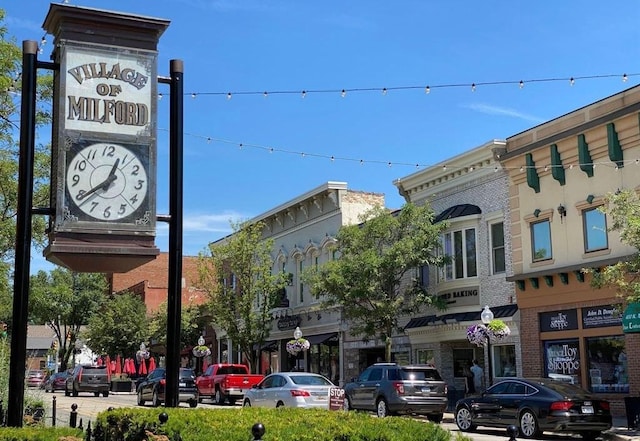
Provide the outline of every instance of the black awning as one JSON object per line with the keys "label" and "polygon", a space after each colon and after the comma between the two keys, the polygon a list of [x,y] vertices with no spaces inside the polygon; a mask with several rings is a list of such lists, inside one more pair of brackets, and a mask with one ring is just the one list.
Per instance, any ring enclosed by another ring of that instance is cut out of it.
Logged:
{"label": "black awning", "polygon": [[[277,351],[277,341],[270,341],[268,342],[264,342],[260,348],[260,351],[270,352],[274,352]],[[258,350],[258,344],[254,344],[253,347],[253,351]]]}
{"label": "black awning", "polygon": [[[481,311],[445,314],[440,316],[432,315],[414,318],[413,317],[403,329],[407,329],[438,325],[453,322],[458,322],[481,321]],[[504,318],[513,316],[518,310],[517,304],[509,304],[490,308],[494,314],[494,318]]]}
{"label": "black awning", "polygon": [[442,221],[455,218],[464,216],[481,214],[481,210],[478,206],[470,204],[461,204],[448,208],[436,216],[433,222],[434,224]]}
{"label": "black awning", "polygon": [[306,337],[305,337],[309,342],[311,345],[315,345],[324,343],[338,335],[337,333],[324,333],[326,334],[321,334],[313,335]]}

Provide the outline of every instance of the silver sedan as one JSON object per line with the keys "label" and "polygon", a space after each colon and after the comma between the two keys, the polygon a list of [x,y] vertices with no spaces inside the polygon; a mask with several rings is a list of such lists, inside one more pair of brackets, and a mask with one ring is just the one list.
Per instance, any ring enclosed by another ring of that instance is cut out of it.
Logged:
{"label": "silver sedan", "polygon": [[281,406],[308,408],[329,408],[329,392],[331,388],[336,387],[330,380],[319,374],[303,372],[283,372],[269,375],[246,392],[243,401],[243,407],[283,407]]}

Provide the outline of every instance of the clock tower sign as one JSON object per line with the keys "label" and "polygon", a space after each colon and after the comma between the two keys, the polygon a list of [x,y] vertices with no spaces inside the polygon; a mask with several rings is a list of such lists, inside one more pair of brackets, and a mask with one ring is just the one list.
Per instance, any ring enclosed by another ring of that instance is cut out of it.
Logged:
{"label": "clock tower sign", "polygon": [[55,84],[52,161],[52,213],[50,224],[49,243],[44,252],[45,257],[50,261],[80,272],[125,272],[154,259],[160,251],[154,244],[156,224],[157,92],[157,45],[159,38],[170,23],[166,20],[61,4],[51,4],[43,26],[47,32],[54,35],[53,61],[60,67],[55,72]]}

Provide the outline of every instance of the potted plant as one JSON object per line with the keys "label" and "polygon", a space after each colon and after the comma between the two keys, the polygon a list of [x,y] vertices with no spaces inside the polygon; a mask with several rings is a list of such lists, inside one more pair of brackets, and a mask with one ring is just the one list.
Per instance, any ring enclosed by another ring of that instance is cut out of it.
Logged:
{"label": "potted plant", "polygon": [[110,390],[113,392],[132,392],[133,383],[127,374],[122,373],[120,374],[114,374],[111,378],[111,385]]}
{"label": "potted plant", "polygon": [[26,395],[24,398],[24,424],[29,425],[44,424],[45,410],[44,402],[43,398]]}

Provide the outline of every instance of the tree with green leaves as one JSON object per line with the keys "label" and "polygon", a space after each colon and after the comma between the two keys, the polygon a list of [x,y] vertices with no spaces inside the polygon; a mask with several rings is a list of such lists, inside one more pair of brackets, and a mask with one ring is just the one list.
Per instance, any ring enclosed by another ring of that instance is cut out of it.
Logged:
{"label": "tree with green leaves", "polygon": [[350,322],[352,334],[367,339],[377,337],[385,342],[385,356],[387,361],[391,361],[391,338],[398,329],[398,318],[419,311],[421,307],[430,306],[444,308],[443,302],[436,296],[431,294],[411,276],[422,266],[440,267],[446,263],[447,258],[440,253],[441,234],[446,225],[442,223],[434,224],[434,212],[428,205],[420,206],[405,204],[399,211],[391,212],[383,207],[376,207],[363,214],[360,218],[361,224],[344,226],[338,231],[336,250],[339,257],[316,267],[307,268],[302,278],[309,286],[312,294],[321,299],[323,307],[340,307],[344,319]]}
{"label": "tree with green leaves", "polygon": [[103,355],[108,355],[113,359],[119,355],[126,358],[134,356],[141,343],[148,341],[149,334],[148,329],[148,320],[146,306],[140,296],[127,292],[110,296],[103,302],[99,311],[90,318],[86,330],[82,333],[82,337],[86,342],[87,346],[97,353]]}
{"label": "tree with green leaves", "polygon": [[285,274],[273,270],[274,264],[271,254],[274,240],[261,237],[265,227],[264,222],[246,223],[232,224],[234,233],[226,238],[210,245],[207,253],[203,253],[199,258],[198,267],[200,278],[200,285],[208,294],[207,306],[214,322],[240,349],[251,370],[257,369],[258,353],[254,348],[262,346],[268,337],[272,320],[271,310],[276,306],[280,298],[280,291],[286,284]]}
{"label": "tree with green leaves", "polygon": [[[180,344],[182,348],[196,345],[199,337],[202,335],[202,331],[210,319],[205,314],[204,307],[199,305],[191,304],[182,306]],[[167,333],[167,301],[160,303],[157,311],[152,314],[149,319],[149,339],[159,344],[166,345]]]}
{"label": "tree with green leaves", "polygon": [[621,260],[615,264],[601,268],[596,271],[589,269],[584,271],[592,274],[592,286],[599,288],[606,287],[614,288],[625,304],[640,302],[640,254],[636,251],[640,250],[640,199],[635,191],[626,190],[615,193],[607,194],[605,205],[600,209],[607,214],[611,220],[611,224],[607,230],[612,231],[618,231],[622,242],[634,248],[636,252],[627,259]]}
{"label": "tree with green leaves", "polygon": [[54,332],[58,343],[60,367],[61,371],[66,371],[82,326],[87,324],[92,316],[98,312],[104,301],[108,290],[106,279],[103,274],[86,273],[76,273],[61,267],[57,267],[50,272],[40,271],[31,277],[31,288],[29,306],[29,316],[32,323],[47,324]]}

